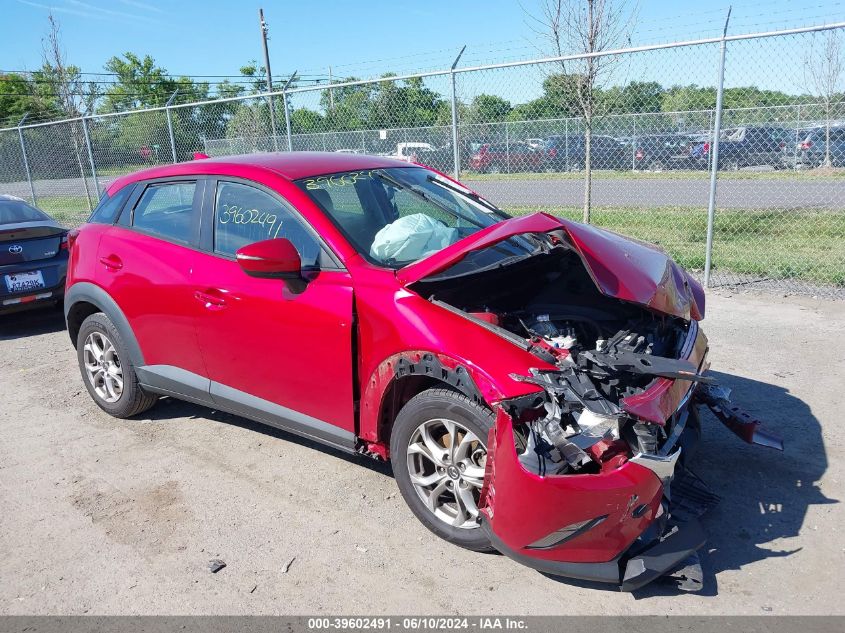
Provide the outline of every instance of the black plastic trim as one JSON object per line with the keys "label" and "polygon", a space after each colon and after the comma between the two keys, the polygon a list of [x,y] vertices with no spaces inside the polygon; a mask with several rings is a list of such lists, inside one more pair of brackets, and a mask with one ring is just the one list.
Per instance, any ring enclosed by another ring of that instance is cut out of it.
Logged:
{"label": "black plastic trim", "polygon": [[332,424],[222,384],[180,368],[167,365],[149,365],[135,368],[142,388],[152,392],[171,396],[205,406],[211,407],[311,439],[349,453],[355,453],[356,437],[353,433],[340,428]]}
{"label": "black plastic trim", "polygon": [[[78,282],[66,289],[64,303],[65,321],[67,326],[68,316],[75,303],[87,302],[92,304],[107,315],[117,329],[126,347],[133,365],[139,367],[144,365],[144,357],[133,331],[125,315],[118,305],[105,290],[89,282]],[[76,346],[76,340],[71,342]]]}
{"label": "black plastic trim", "polygon": [[547,574],[587,581],[617,585],[623,592],[635,591],[676,568],[706,542],[706,534],[698,521],[692,520],[676,525],[654,545],[634,556],[629,558],[626,551],[609,562],[583,563],[553,561],[531,557],[509,548],[493,531],[486,518],[482,518],[482,528],[495,549],[517,562]]}
{"label": "black plastic trim", "polygon": [[446,383],[471,399],[478,404],[486,406],[486,403],[477,386],[466,369],[459,365],[453,370],[442,365],[437,356],[431,353],[424,353],[418,362],[412,362],[404,357],[400,357],[396,363],[394,375],[398,379],[408,376],[430,377]]}

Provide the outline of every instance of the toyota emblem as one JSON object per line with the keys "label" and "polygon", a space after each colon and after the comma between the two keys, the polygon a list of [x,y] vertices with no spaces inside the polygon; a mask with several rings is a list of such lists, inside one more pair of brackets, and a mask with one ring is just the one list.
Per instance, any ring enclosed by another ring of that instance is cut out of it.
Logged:
{"label": "toyota emblem", "polygon": [[16,245],[11,245],[8,249],[10,253],[14,254],[18,254],[22,253],[23,249],[23,247],[19,245],[15,244]]}

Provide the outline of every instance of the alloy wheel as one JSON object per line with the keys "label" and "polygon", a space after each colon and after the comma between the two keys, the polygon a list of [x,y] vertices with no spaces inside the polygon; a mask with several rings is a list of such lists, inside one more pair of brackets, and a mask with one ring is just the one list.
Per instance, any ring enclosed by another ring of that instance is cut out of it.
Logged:
{"label": "alloy wheel", "polygon": [[478,500],[484,477],[487,449],[476,435],[461,425],[449,419],[438,418],[422,422],[411,435],[407,449],[407,465],[411,481],[417,493],[429,511],[442,521],[456,528],[471,529],[478,527]]}
{"label": "alloy wheel", "polygon": [[114,344],[106,335],[100,332],[92,332],[86,339],[83,350],[85,368],[87,377],[97,396],[107,403],[117,402],[122,397],[124,384],[122,367]]}

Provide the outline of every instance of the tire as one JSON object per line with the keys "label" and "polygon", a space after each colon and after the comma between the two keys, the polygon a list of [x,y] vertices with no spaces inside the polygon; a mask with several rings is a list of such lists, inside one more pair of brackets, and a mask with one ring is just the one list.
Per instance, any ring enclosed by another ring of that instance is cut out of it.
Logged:
{"label": "tire", "polygon": [[159,397],[144,392],[138,383],[134,366],[131,361],[124,341],[108,316],[103,313],[95,313],[86,318],[81,325],[77,338],[77,351],[78,361],[84,384],[95,403],[106,412],[116,418],[130,418],[151,408]]}
{"label": "tire", "polygon": [[[493,413],[460,393],[447,389],[432,389],[423,392],[408,401],[396,417],[390,440],[391,463],[400,492],[408,506],[425,527],[444,540],[470,550],[482,552],[494,551],[491,544],[479,526],[476,502],[483,477],[488,433],[494,423]],[[444,447],[439,459],[433,460],[428,457],[432,454],[423,432],[434,445]],[[448,438],[454,438],[458,443],[456,451],[446,450],[455,444]],[[443,422],[451,422],[455,433],[448,435],[448,425]],[[431,501],[433,494],[437,495],[431,503],[432,510],[424,497]],[[432,480],[425,486],[418,483],[426,479]],[[417,484],[412,479],[412,469],[417,477]],[[465,499],[474,499],[471,505]]]}

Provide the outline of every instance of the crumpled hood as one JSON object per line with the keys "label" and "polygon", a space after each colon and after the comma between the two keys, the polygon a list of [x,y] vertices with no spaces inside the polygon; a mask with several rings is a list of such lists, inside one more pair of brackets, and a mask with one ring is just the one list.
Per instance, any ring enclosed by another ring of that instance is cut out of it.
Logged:
{"label": "crumpled hood", "polygon": [[704,316],[705,302],[704,293],[699,283],[670,258],[662,249],[600,228],[554,217],[543,212],[506,220],[479,231],[423,259],[397,270],[397,279],[405,286],[443,271],[460,261],[470,252],[483,249],[520,234],[565,230],[600,292],[610,297],[642,305],[657,311],[686,319],[701,320]]}

